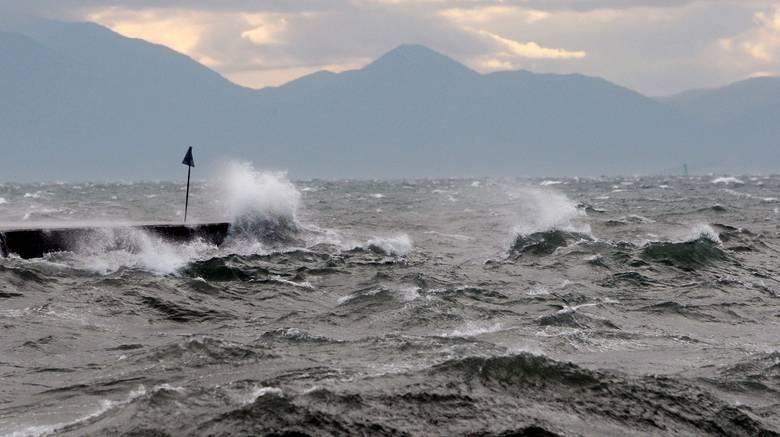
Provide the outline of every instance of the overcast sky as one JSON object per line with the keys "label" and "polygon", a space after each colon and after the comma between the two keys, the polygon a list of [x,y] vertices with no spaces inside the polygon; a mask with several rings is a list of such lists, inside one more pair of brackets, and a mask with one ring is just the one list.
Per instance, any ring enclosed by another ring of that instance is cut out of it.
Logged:
{"label": "overcast sky", "polygon": [[537,72],[575,72],[599,76],[650,95],[665,95],[688,89],[715,86],[753,76],[780,74],[780,0],[367,0],[193,0],[0,0],[0,13],[32,15],[49,18],[98,22],[124,35],[163,44],[188,55],[237,83],[256,88],[283,83],[308,73],[323,69],[338,71],[360,67],[401,43],[421,43],[483,72],[507,69],[526,69]]}

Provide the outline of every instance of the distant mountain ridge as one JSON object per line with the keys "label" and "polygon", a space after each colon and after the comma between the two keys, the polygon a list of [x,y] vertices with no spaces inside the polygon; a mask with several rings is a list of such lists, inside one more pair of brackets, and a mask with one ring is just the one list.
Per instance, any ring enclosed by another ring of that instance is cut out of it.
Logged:
{"label": "distant mountain ridge", "polygon": [[737,82],[718,88],[688,91],[669,97],[658,99],[667,103],[692,116],[709,123],[717,123],[732,120],[750,112],[767,108],[780,104],[780,77],[758,77]]}
{"label": "distant mountain ridge", "polygon": [[778,173],[780,169],[780,77],[758,77],[737,82],[718,88],[690,91],[660,100],[706,125],[705,129],[711,131],[714,137],[712,142],[723,150],[722,157],[725,162],[740,164],[747,162],[761,163],[760,170]]}
{"label": "distant mountain ridge", "polygon": [[[686,161],[693,168],[712,168],[724,163],[737,171],[756,161],[770,169],[780,164],[780,156],[775,161],[745,159],[745,151],[769,156],[775,128],[762,129],[760,115],[772,107],[743,105],[742,112],[728,115],[728,123],[711,124],[718,105],[727,113],[743,93],[740,86],[726,92],[714,90],[656,100],[598,78],[576,75],[535,74],[523,70],[480,74],[452,59],[420,45],[401,45],[363,68],[341,73],[317,72],[278,87],[255,90],[240,87],[184,55],[158,45],[123,37],[99,25],[84,23],[39,22],[4,29],[0,36],[0,152],[0,178],[7,180],[118,178],[169,178],[187,145],[194,145],[198,162],[207,167],[230,157],[253,161],[260,167],[288,169],[293,177],[400,177],[498,175],[534,176],[551,175],[652,174],[677,169]],[[742,141],[739,153],[733,153],[735,141]]]}

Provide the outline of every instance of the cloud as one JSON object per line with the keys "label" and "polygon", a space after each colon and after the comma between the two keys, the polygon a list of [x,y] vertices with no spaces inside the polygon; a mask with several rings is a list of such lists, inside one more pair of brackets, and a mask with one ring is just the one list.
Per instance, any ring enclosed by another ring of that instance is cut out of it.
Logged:
{"label": "cloud", "polygon": [[768,7],[776,4],[778,0],[355,0],[369,3],[400,4],[425,4],[445,8],[457,8],[514,7],[552,12],[566,11],[583,12],[602,10],[624,10],[652,8],[657,9],[666,9],[683,8],[697,4],[715,7],[724,4],[732,4],[750,7]]}
{"label": "cloud", "polygon": [[445,17],[464,26],[472,26],[489,24],[500,18],[505,19],[509,18],[516,21],[531,23],[537,22],[549,17],[550,13],[540,10],[519,8],[505,5],[499,6],[489,6],[465,8],[451,8],[442,10],[440,14]]}
{"label": "cloud", "polygon": [[281,41],[282,35],[287,29],[289,22],[285,17],[273,14],[245,14],[244,16],[247,22],[254,27],[241,33],[241,37],[248,40],[256,45],[261,45],[277,43]]}
{"label": "cloud", "polygon": [[746,77],[773,76],[780,74],[780,5],[775,7],[757,11],[753,14],[751,25],[742,31],[718,40],[712,55],[715,64],[720,68],[732,72],[732,74]]}
{"label": "cloud", "polygon": [[121,9],[112,8],[88,14],[84,18],[89,21],[100,23],[125,36],[147,40],[164,45],[182,53],[193,55],[206,26],[205,19],[202,13],[189,11],[179,11],[175,14],[161,14],[153,10],[131,11]]}
{"label": "cloud", "polygon": [[352,0],[297,0],[293,1],[279,0],[128,0],[0,0],[0,9],[8,13],[36,15],[50,18],[66,16],[76,16],[84,12],[112,8],[118,8],[126,10],[158,10],[162,9],[202,11],[219,13],[232,12],[268,12],[291,13],[338,10],[350,4]]}
{"label": "cloud", "polygon": [[570,51],[562,49],[542,47],[535,42],[530,42],[522,43],[484,30],[480,30],[475,32],[497,43],[502,50],[498,53],[504,57],[519,57],[535,59],[580,59],[586,57],[586,52],[582,51]]}
{"label": "cloud", "polygon": [[780,55],[780,7],[776,7],[772,12],[756,12],[755,17],[756,27],[746,34],[736,38],[739,40],[738,45],[746,52],[759,61],[766,63],[775,63]]}
{"label": "cloud", "polygon": [[266,67],[262,65],[255,65],[249,68],[235,70],[225,75],[231,80],[249,87],[256,88],[260,88],[270,86],[278,86],[288,82],[292,79],[297,78],[319,71],[325,70],[338,73],[339,72],[360,68],[373,60],[369,58],[357,58],[355,59],[343,59],[338,63],[330,64],[277,66],[271,67]]}
{"label": "cloud", "polygon": [[38,0],[32,1],[0,0],[0,25],[15,14],[59,19],[96,21],[124,35],[162,44],[184,53],[239,83],[255,87],[277,84],[320,69],[339,71],[361,67],[401,43],[419,43],[438,50],[480,71],[521,68],[539,72],[582,73],[605,78],[649,94],[667,94],[687,88],[718,85],[760,72],[771,74],[780,72],[779,12],[776,0],[295,0]]}

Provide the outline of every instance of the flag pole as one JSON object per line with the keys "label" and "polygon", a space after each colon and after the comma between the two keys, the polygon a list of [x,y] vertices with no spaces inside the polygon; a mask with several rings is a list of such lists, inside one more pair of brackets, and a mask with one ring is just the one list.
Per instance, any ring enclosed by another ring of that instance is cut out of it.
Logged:
{"label": "flag pole", "polygon": [[184,222],[186,225],[187,219],[190,184],[191,168],[195,166],[194,160],[192,152],[192,147],[190,146],[187,151],[183,160],[181,163],[188,166],[188,171],[187,182],[185,203]]}
{"label": "flag pole", "polygon": [[190,182],[191,168],[193,167],[188,166],[188,170],[187,185],[186,190],[185,209],[184,218],[184,222],[185,224],[187,220],[188,206],[189,194]]}

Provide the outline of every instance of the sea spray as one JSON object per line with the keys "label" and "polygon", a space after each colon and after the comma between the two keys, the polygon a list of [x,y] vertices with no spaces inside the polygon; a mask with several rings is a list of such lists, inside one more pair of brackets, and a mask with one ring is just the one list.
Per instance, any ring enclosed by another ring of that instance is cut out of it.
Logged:
{"label": "sea spray", "polygon": [[137,269],[160,275],[178,274],[192,262],[226,254],[253,254],[265,252],[270,244],[292,244],[301,229],[297,217],[301,201],[301,194],[283,173],[263,172],[255,170],[250,163],[233,162],[227,165],[217,181],[221,203],[231,222],[231,231],[224,247],[220,248],[199,239],[186,243],[171,242],[152,232],[127,226],[96,228],[78,241],[73,242],[72,253],[54,254],[53,258],[71,260],[74,267],[104,275],[111,274],[123,268]]}
{"label": "sea spray", "polygon": [[301,203],[301,193],[288,179],[285,173],[258,171],[248,162],[231,162],[225,167],[220,178],[221,192],[232,223],[231,231],[232,243],[239,241],[254,243],[279,243],[290,242],[301,229],[297,218]]}
{"label": "sea spray", "polygon": [[188,264],[191,260],[211,251],[215,251],[216,247],[200,240],[195,240],[185,244],[179,244],[167,241],[157,235],[140,229],[127,227],[116,228],[98,228],[89,233],[86,237],[75,244],[74,253],[76,267],[102,274],[111,274],[123,267],[135,268],[158,274],[173,274]]}
{"label": "sea spray", "polygon": [[590,226],[582,221],[586,214],[578,205],[562,193],[549,189],[541,189],[528,187],[510,193],[510,197],[518,203],[516,223],[513,229],[514,237],[510,250],[510,256],[516,258],[525,255],[545,256],[551,254],[558,248],[580,240],[592,240]]}
{"label": "sea spray", "polygon": [[586,214],[570,199],[564,194],[554,190],[526,187],[509,193],[510,198],[517,204],[515,223],[513,230],[515,234],[528,235],[535,232],[541,232],[556,229],[564,231],[590,234],[590,226],[582,221]]}
{"label": "sea spray", "polygon": [[377,253],[389,256],[406,256],[413,250],[413,243],[410,237],[405,234],[400,234],[395,236],[382,238],[378,237],[370,239],[366,244],[366,248],[376,253]]}

